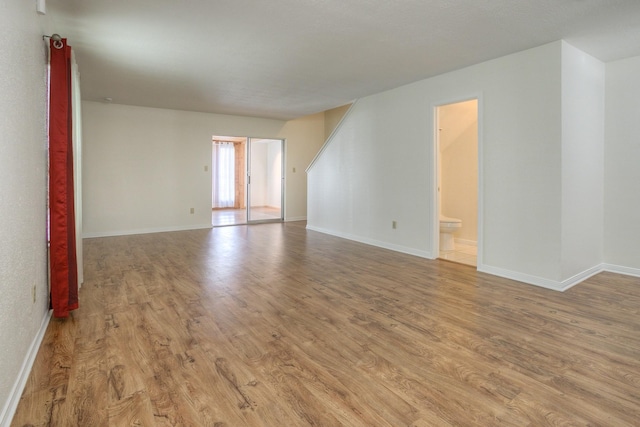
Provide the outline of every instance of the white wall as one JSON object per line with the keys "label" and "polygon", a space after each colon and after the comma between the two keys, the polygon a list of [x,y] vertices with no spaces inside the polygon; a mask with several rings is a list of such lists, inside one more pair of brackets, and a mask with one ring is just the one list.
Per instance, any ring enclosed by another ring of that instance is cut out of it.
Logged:
{"label": "white wall", "polygon": [[[0,60],[0,167],[0,288],[2,294],[0,301],[0,425],[9,425],[29,370],[27,359],[35,356],[40,335],[48,318],[47,253],[46,248],[46,116],[46,55],[40,25],[33,2],[18,0],[3,0],[0,5],[0,26],[3,30],[0,45],[2,56]],[[32,298],[32,289],[36,287],[36,302]]]}
{"label": "white wall", "polygon": [[268,143],[254,141],[251,145],[251,206],[256,207],[262,207],[267,205],[269,182]]}
{"label": "white wall", "polygon": [[605,262],[614,266],[618,266],[618,270],[640,275],[640,252],[638,245],[640,238],[640,96],[640,56],[606,64],[605,158]]}
{"label": "white wall", "polygon": [[281,140],[256,140],[251,142],[251,207],[262,207],[266,206],[280,208],[281,204],[282,185],[281,181],[282,171],[282,144]]}
{"label": "white wall", "polygon": [[282,142],[279,140],[272,140],[267,145],[267,163],[268,167],[267,180],[267,190],[266,205],[270,207],[280,208],[281,204],[282,186],[282,162],[283,158],[282,153]]}
{"label": "white wall", "polygon": [[[607,77],[607,161],[603,161],[605,134],[605,65],[561,40],[550,44],[429,79],[359,100],[310,171],[309,228],[434,258],[432,217],[434,149],[433,106],[478,96],[480,113],[481,177],[483,196],[479,228],[481,252],[480,270],[555,289],[564,289],[601,270],[605,256],[609,263],[637,269],[640,261],[629,243],[628,227],[638,231],[632,219],[639,208],[633,201],[628,210],[630,184],[638,181],[637,164],[629,161],[637,150],[638,64],[632,60],[611,65],[612,72]],[[445,216],[459,216],[444,200]],[[390,230],[391,219],[399,220],[398,230]]]}
{"label": "white wall", "polygon": [[562,250],[562,272],[561,279],[565,280],[591,269],[597,271],[603,260],[603,236],[604,216],[603,212],[604,192],[604,129],[605,67],[603,63],[568,44],[563,42],[562,47]]}
{"label": "white wall", "polygon": [[[483,222],[483,263],[479,269],[553,287],[561,278],[561,55],[561,41],[550,44],[422,81],[359,100],[353,107],[332,139],[309,171],[309,200],[308,215],[310,228],[429,257],[435,256],[431,231],[434,220],[431,207],[434,199],[433,107],[444,103],[479,96],[484,194]],[[392,220],[399,221],[397,230],[391,228]]]}

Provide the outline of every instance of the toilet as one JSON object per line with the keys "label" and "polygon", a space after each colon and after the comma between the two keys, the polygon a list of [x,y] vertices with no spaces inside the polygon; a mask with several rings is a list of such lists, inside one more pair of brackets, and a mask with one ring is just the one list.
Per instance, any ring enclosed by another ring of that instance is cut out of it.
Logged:
{"label": "toilet", "polygon": [[443,215],[440,215],[440,251],[451,251],[455,249],[455,246],[453,233],[458,230],[462,228],[462,222],[460,219],[447,217]]}

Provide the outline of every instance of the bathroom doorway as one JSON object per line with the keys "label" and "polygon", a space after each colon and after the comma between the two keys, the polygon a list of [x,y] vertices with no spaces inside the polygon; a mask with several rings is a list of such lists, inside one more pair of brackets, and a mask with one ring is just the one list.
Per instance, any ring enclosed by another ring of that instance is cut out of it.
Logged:
{"label": "bathroom doorway", "polygon": [[478,99],[472,99],[437,106],[435,111],[436,167],[436,215],[437,225],[436,244],[438,258],[478,267],[479,218],[479,182]]}

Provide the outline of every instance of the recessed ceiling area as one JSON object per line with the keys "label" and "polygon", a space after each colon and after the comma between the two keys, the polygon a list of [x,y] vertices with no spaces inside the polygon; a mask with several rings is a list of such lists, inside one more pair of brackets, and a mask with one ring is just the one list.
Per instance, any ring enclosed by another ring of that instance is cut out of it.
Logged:
{"label": "recessed ceiling area", "polygon": [[192,0],[185,2],[170,0],[47,0],[47,30],[67,38],[75,52],[81,75],[82,99],[97,101],[112,97],[113,103],[182,110],[282,119],[291,119],[344,105],[358,98],[491,59],[561,39],[605,62],[640,55],[640,0],[279,0]]}

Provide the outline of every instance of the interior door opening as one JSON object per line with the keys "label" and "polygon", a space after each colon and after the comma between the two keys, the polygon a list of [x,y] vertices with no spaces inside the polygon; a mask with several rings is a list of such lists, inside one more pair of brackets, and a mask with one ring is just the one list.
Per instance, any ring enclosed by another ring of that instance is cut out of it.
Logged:
{"label": "interior door opening", "polygon": [[248,190],[248,211],[247,216],[249,222],[283,221],[283,169],[284,140],[279,139],[248,138],[248,158],[249,172],[247,176]]}
{"label": "interior door opening", "polygon": [[438,233],[437,238],[438,258],[444,259],[474,266],[478,266],[478,216],[479,186],[478,99],[473,99],[465,101],[436,106],[436,131],[437,207]]}
{"label": "interior door opening", "polygon": [[212,136],[211,174],[212,178],[212,225],[216,227],[261,222],[283,221],[284,140],[230,136]]}

